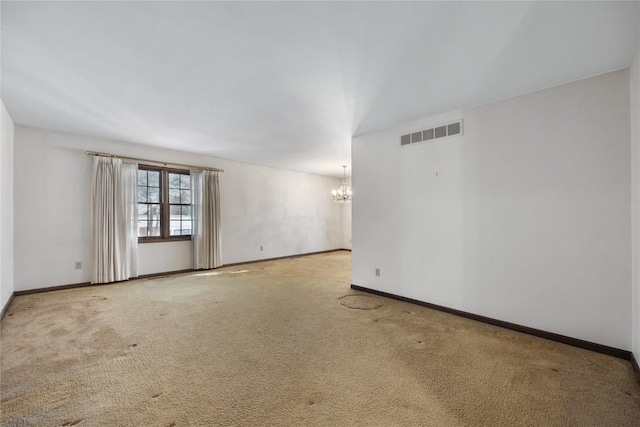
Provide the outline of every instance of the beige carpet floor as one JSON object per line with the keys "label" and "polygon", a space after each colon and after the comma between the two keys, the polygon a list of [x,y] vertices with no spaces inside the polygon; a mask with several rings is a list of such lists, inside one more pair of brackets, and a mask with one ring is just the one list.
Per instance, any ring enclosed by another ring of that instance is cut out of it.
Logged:
{"label": "beige carpet floor", "polygon": [[350,289],[350,253],[333,253],[224,268],[214,271],[15,297],[1,325],[1,420],[3,426],[521,426],[640,426],[640,387],[626,361],[401,302],[363,294]]}

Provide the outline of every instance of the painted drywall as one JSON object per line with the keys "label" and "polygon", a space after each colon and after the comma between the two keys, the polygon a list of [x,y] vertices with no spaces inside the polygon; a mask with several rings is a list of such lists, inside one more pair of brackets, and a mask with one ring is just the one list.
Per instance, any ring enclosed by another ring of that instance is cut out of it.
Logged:
{"label": "painted drywall", "polygon": [[[353,203],[353,236],[352,279],[354,284],[485,316],[628,350],[631,346],[631,254],[629,110],[629,70],[622,70],[356,138],[352,141],[353,183],[357,195]],[[400,134],[463,118],[465,134],[400,148]],[[375,268],[380,268],[380,277],[375,276]]]}
{"label": "painted drywall", "polygon": [[[330,191],[340,185],[341,179],[200,156],[192,154],[25,127],[16,126],[15,237],[15,289],[22,290],[54,286],[88,281],[90,268],[90,190],[92,157],[85,155],[86,150],[106,152],[155,160],[224,168],[225,172],[221,176],[222,259],[225,264],[336,249],[341,249],[343,241],[342,207],[331,202]],[[189,242],[139,244],[139,275],[192,268],[192,251]],[[82,262],[82,269],[75,270],[75,262]]]}
{"label": "painted drywall", "polygon": [[138,270],[140,275],[162,272],[178,271],[192,268],[192,260],[193,253],[191,241],[178,241],[176,242],[167,242],[145,243],[139,245],[138,266]]}
{"label": "painted drywall", "polygon": [[631,182],[632,194],[632,304],[632,350],[637,360],[640,360],[640,41],[639,48],[634,60],[630,68],[630,111],[631,131],[630,135],[631,139],[631,164],[632,178]]}
{"label": "painted drywall", "polygon": [[[346,203],[342,205],[342,216],[343,226],[342,237],[343,239],[342,248],[351,250],[352,234],[351,235],[352,227],[352,203]],[[346,182],[348,186],[352,187],[351,178],[347,178]]]}
{"label": "painted drywall", "polygon": [[14,246],[13,223],[14,219],[13,174],[14,140],[14,124],[3,103],[0,101],[1,108],[0,133],[0,188],[1,192],[0,205],[0,310],[5,307],[14,291]]}

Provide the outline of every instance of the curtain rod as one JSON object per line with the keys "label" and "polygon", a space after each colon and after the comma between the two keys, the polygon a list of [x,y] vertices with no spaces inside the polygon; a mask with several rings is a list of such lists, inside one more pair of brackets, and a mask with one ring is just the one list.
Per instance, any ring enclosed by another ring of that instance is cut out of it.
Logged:
{"label": "curtain rod", "polygon": [[153,163],[160,164],[165,166],[169,165],[176,166],[180,166],[194,169],[215,171],[218,172],[224,172],[224,169],[220,169],[216,168],[199,166],[185,164],[170,162],[165,162],[133,157],[124,156],[116,155],[108,153],[104,153],[91,151],[86,151],[86,155],[117,158],[121,159],[134,160]]}

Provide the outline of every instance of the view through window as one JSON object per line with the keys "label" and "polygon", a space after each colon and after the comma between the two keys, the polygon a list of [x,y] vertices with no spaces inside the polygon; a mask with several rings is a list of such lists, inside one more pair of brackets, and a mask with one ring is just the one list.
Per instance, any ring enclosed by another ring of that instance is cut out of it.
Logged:
{"label": "view through window", "polygon": [[138,235],[140,242],[190,238],[192,227],[191,204],[191,186],[189,170],[180,170],[143,165],[139,165],[138,176]]}

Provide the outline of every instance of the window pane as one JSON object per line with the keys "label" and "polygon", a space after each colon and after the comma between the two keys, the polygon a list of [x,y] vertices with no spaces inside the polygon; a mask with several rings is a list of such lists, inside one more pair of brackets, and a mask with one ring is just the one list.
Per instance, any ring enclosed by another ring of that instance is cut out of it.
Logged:
{"label": "window pane", "polygon": [[156,203],[160,203],[159,188],[148,188],[148,202]]}
{"label": "window pane", "polygon": [[138,236],[141,237],[147,237],[147,226],[148,222],[145,220],[143,221],[139,221],[138,224]]}
{"label": "window pane", "polygon": [[181,188],[184,189],[189,189],[191,180],[190,175],[180,175],[181,183]]}
{"label": "window pane", "polygon": [[148,204],[148,210],[149,208],[148,215],[149,220],[148,223],[148,236],[160,236],[160,210],[161,212],[160,204]]}
{"label": "window pane", "polygon": [[190,204],[191,202],[191,191],[189,190],[181,190],[181,203],[184,204]]}
{"label": "window pane", "polygon": [[176,189],[170,189],[169,192],[169,203],[174,204],[179,204],[180,202],[180,190]]}
{"label": "window pane", "polygon": [[191,235],[191,222],[189,221],[182,221],[182,235]]}
{"label": "window pane", "polygon": [[146,186],[147,184],[147,171],[145,170],[138,170],[138,185],[141,186]]}
{"label": "window pane", "polygon": [[191,206],[189,205],[185,206],[181,206],[181,213],[183,217],[182,219],[185,220],[185,219],[190,220],[191,218]]}
{"label": "window pane", "polygon": [[181,235],[181,221],[179,220],[174,220],[170,221],[170,235]]}
{"label": "window pane", "polygon": [[159,220],[157,221],[153,220],[148,222],[148,236],[160,236],[160,227]]}
{"label": "window pane", "polygon": [[138,204],[138,217],[139,221],[145,221],[146,223],[148,212],[148,208],[146,204]]}
{"label": "window pane", "polygon": [[148,201],[147,196],[147,187],[138,187],[138,201],[142,203],[143,203]]}
{"label": "window pane", "polygon": [[181,176],[180,174],[170,173],[169,174],[169,188],[174,188],[178,189],[180,188]]}
{"label": "window pane", "polygon": [[171,205],[170,208],[170,216],[172,220],[176,219],[180,219],[181,213],[181,206],[179,205]]}
{"label": "window pane", "polygon": [[160,204],[150,204],[148,205],[149,209],[149,214],[152,220],[153,219],[159,221],[160,219]]}
{"label": "window pane", "polygon": [[159,187],[160,179],[160,172],[158,171],[148,171],[148,186],[151,187]]}
{"label": "window pane", "polygon": [[140,203],[138,206],[138,237],[145,237],[160,236],[160,204],[144,204]]}

